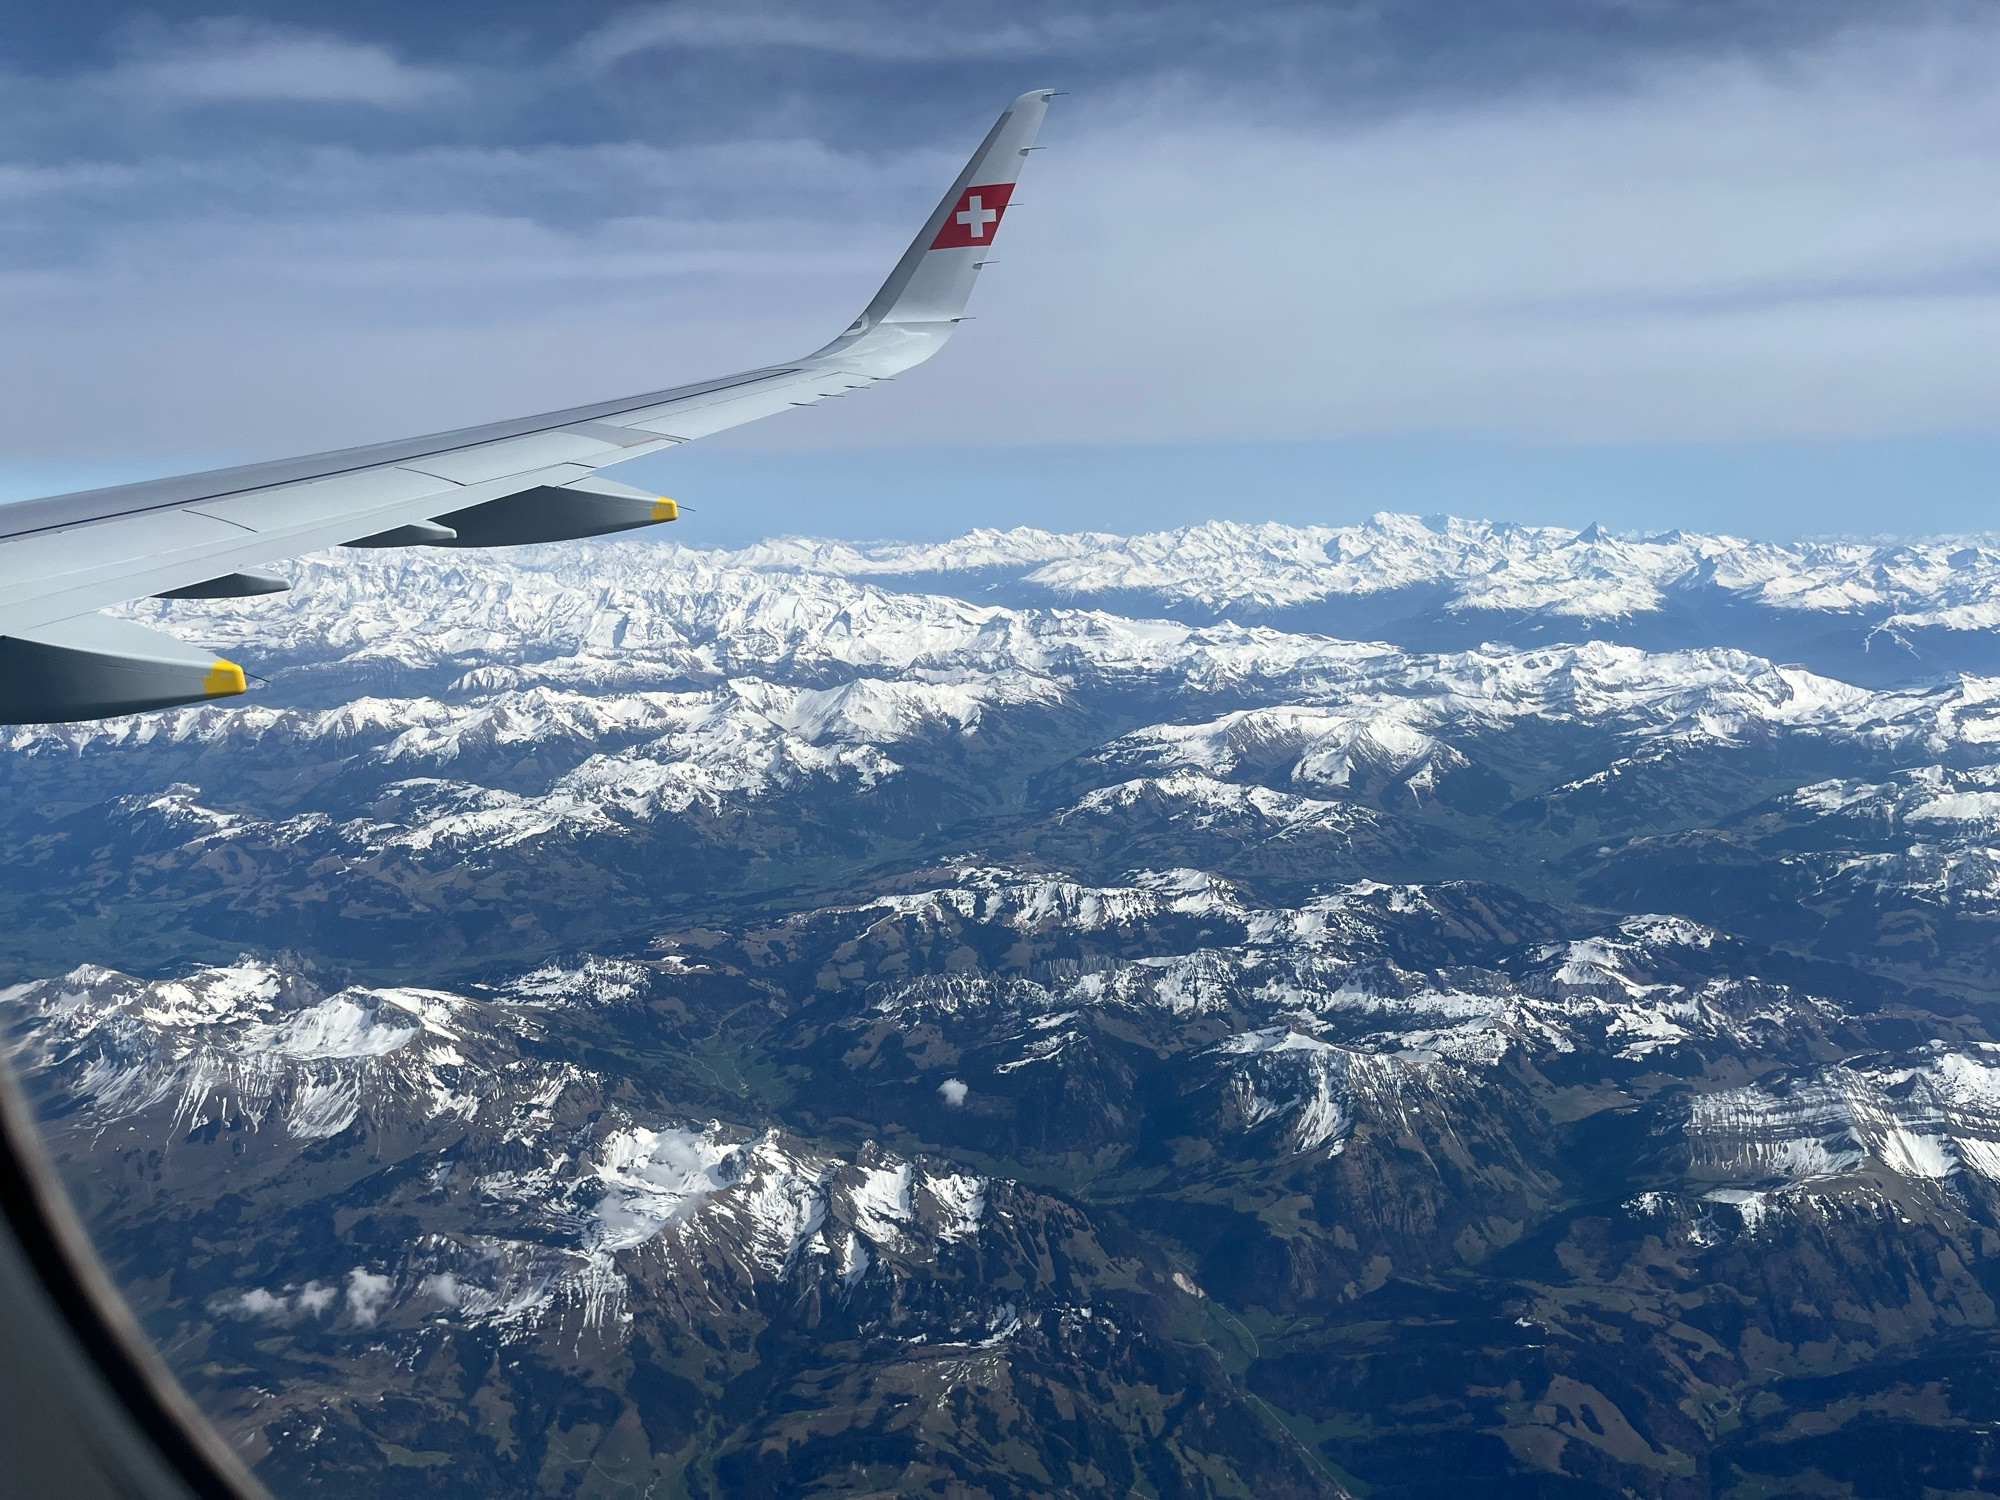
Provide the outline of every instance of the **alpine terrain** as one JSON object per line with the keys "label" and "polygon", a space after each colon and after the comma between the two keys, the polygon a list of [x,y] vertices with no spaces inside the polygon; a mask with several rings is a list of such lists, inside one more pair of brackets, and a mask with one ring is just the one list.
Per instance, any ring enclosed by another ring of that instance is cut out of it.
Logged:
{"label": "alpine terrain", "polygon": [[960,1497],[1969,1497],[2000,1485],[2000,540],[1784,545],[1382,515],[1353,528],[1211,525],[1139,537],[980,531],[940,545],[775,541],[732,553],[634,540],[501,552],[383,551],[309,557],[280,598],[134,605],[125,614],[243,661],[269,683],[233,705],[4,732],[0,944],[11,1046],[101,1253],[177,1372],[278,1497]]}

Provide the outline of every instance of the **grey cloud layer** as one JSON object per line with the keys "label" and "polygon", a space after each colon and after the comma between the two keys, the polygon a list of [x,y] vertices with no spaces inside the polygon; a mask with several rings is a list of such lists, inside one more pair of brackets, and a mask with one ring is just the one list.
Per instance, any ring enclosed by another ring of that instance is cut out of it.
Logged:
{"label": "grey cloud layer", "polygon": [[458,99],[464,91],[463,81],[446,69],[409,65],[388,46],[245,19],[213,18],[184,28],[140,27],[126,33],[122,49],[125,57],[99,81],[109,93],[145,100],[182,103],[259,102],[347,103],[396,108]]}
{"label": "grey cloud layer", "polygon": [[782,49],[888,61],[926,61],[942,59],[1033,59],[1091,51],[1161,29],[1157,22],[1145,26],[1136,15],[1101,17],[1071,13],[1021,19],[995,16],[988,10],[954,16],[944,7],[897,14],[888,6],[855,6],[839,12],[764,4],[711,8],[671,4],[639,7],[588,33],[576,46],[576,56],[589,66],[602,67],[659,50]]}
{"label": "grey cloud layer", "polygon": [[[1061,100],[973,324],[938,366],[893,388],[745,435],[773,445],[1286,437],[1449,430],[1590,439],[1885,433],[1990,427],[2000,380],[1992,335],[2000,305],[2000,156],[1989,99],[2000,34],[1991,18],[1846,32],[1779,55],[1666,53],[1619,79],[1442,100],[1419,93],[1360,117],[1265,103],[1197,73],[1137,72]],[[137,34],[91,88],[158,119],[160,144],[0,165],[8,229],[0,248],[0,438],[15,455],[280,451],[501,415],[784,356],[829,335],[865,297],[1006,89],[934,110],[897,150],[812,127],[778,90],[768,120],[721,133],[493,142],[518,125],[466,128],[595,69],[605,79],[687,55],[806,49],[854,59],[875,43],[865,15],[665,7],[633,11],[568,40],[540,79],[515,61],[444,67],[370,40],[240,21]],[[1028,12],[1005,26],[958,33],[918,19],[886,49],[1078,56],[1134,23],[1132,14]],[[364,140],[240,128],[271,102],[404,133]],[[54,109],[45,78],[11,91],[16,109]],[[821,64],[824,97],[843,88],[839,60]]]}

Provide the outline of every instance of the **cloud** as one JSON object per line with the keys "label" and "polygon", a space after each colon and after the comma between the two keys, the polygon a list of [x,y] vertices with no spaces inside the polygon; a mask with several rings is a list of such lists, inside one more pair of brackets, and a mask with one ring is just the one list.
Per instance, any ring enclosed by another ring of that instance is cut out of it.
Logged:
{"label": "cloud", "polygon": [[[1331,5],[1312,0],[1241,0],[1233,5],[1106,0],[1091,4],[1026,0],[999,10],[978,0],[868,0],[836,7],[785,0],[749,0],[726,7],[672,0],[628,9],[579,38],[568,55],[585,73],[598,73],[637,55],[702,54],[704,67],[745,58],[766,69],[813,56],[866,66],[900,66],[901,95],[963,87],[953,65],[1037,63],[1076,83],[1161,71],[1181,76],[1193,69],[1236,79],[1267,96],[1275,74],[1305,67],[1319,86],[1347,87],[1370,72],[1380,74],[1393,41],[1375,4]],[[1472,31],[1462,10],[1455,18],[1459,32]],[[1009,73],[1014,93],[1029,81]]]}
{"label": "cloud", "polygon": [[580,38],[571,54],[587,68],[603,68],[632,56],[651,52],[792,51],[879,63],[1065,60],[1220,45],[1243,52],[1279,40],[1296,43],[1307,35],[1352,32],[1355,18],[1337,7],[1315,4],[1242,4],[1225,9],[1199,4],[1015,4],[1001,14],[990,5],[959,0],[929,0],[925,4],[865,3],[838,7],[756,0],[725,7],[675,1],[630,8]]}
{"label": "cloud", "polygon": [[457,1308],[461,1303],[465,1291],[454,1274],[446,1272],[426,1275],[420,1282],[418,1288],[419,1294],[433,1299],[443,1306]]}
{"label": "cloud", "polygon": [[354,1267],[347,1278],[346,1299],[348,1312],[358,1327],[373,1327],[389,1299],[394,1285],[394,1277],[367,1272],[363,1267]]}
{"label": "cloud", "polygon": [[969,1094],[969,1085],[957,1078],[950,1078],[939,1084],[938,1091],[943,1101],[948,1107],[957,1108],[964,1105]]}
{"label": "cloud", "polygon": [[148,27],[127,34],[123,60],[101,82],[108,92],[161,102],[198,104],[276,102],[361,104],[387,108],[405,108],[454,99],[463,91],[460,81],[449,72],[405,64],[386,46],[247,19],[207,19],[179,29]]}
{"label": "cloud", "polygon": [[277,1293],[261,1288],[253,1288],[237,1296],[220,1299],[212,1305],[218,1314],[288,1325],[302,1317],[320,1317],[327,1311],[335,1299],[336,1289],[329,1284],[313,1281],[301,1287],[288,1287]]}
{"label": "cloud", "polygon": [[997,20],[989,9],[954,14],[947,7],[900,13],[885,7],[848,8],[837,14],[826,9],[750,3],[723,7],[670,4],[631,9],[578,41],[574,54],[588,66],[602,67],[648,51],[786,48],[877,60],[916,61],[950,58],[1026,59],[1079,50],[1095,50],[1110,27],[1102,20],[1082,15],[1056,16],[1034,20]]}
{"label": "cloud", "polygon": [[[2000,161],[1986,85],[2000,59],[2000,22],[1853,32],[1777,59],[1664,59],[1626,82],[1407,105],[1359,120],[1247,105],[1238,95],[1159,81],[1058,101],[968,325],[935,364],[885,388],[715,440],[743,447],[1256,440],[1453,433],[1581,442],[1877,435],[1994,428],[2000,371],[1990,333],[2000,307]],[[787,357],[826,339],[864,302],[986,121],[985,106],[905,150],[836,149],[807,136],[529,146],[219,147],[206,153],[18,167],[0,174],[16,227],[0,247],[0,441],[22,457],[298,452],[611,396]]]}
{"label": "cloud", "polygon": [[254,1288],[235,1298],[226,1300],[218,1305],[218,1310],[228,1314],[268,1321],[287,1321],[292,1315],[292,1304],[288,1298],[261,1288]]}
{"label": "cloud", "polygon": [[[696,378],[825,341],[847,322],[885,268],[874,223],[856,212],[903,201],[913,222],[957,162],[932,150],[888,158],[840,156],[810,142],[748,142],[681,148],[615,145],[504,151],[435,148],[372,154],[343,150],[0,172],[0,193],[49,243],[0,261],[0,436],[16,459],[87,453],[97,461],[138,453],[304,452],[404,429],[449,427],[507,410],[533,410]],[[101,419],[105,400],[121,409],[114,432]],[[126,212],[106,223],[108,197]]]}
{"label": "cloud", "polygon": [[1819,436],[1990,429],[2000,408],[2000,369],[1990,337],[2000,300],[2000,157],[1984,83],[2000,58],[2000,30],[1991,25],[1911,34],[1861,34],[1774,68],[1733,61],[1663,68],[1631,89],[1428,109],[1350,128],[1301,128],[1247,120],[1185,100],[1097,109],[1075,128],[1052,116],[1049,153],[1033,166],[963,345],[887,401],[762,438],[777,443],[987,440],[1140,442],[1181,437],[1264,439],[1455,432],[1576,441]]}

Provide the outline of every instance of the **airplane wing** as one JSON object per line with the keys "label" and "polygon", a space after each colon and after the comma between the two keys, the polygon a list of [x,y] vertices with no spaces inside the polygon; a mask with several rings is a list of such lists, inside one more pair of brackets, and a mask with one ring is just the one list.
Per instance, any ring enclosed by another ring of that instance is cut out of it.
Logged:
{"label": "airplane wing", "polygon": [[333,545],[506,545],[598,535],[674,519],[674,502],[594,476],[596,470],[779,412],[864,388],[930,358],[958,322],[1053,93],[1041,89],[1022,95],[1003,113],[867,308],[837,339],[802,359],[701,383],[425,437],[0,506],[0,724],[88,719],[228,696],[246,689],[242,667],[144,626],[95,613],[106,606],[144,597],[235,597],[282,590],[286,582],[257,566]]}

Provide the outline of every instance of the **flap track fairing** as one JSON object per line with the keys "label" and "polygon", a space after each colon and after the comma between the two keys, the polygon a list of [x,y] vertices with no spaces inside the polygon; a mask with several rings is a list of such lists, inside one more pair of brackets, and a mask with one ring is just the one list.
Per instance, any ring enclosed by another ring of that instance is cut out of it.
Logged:
{"label": "flap track fairing", "polygon": [[260,569],[243,569],[187,586],[162,592],[154,597],[165,599],[215,599],[251,597],[285,592],[291,588],[290,581],[280,575]]}
{"label": "flap track fairing", "polygon": [[679,509],[674,500],[616,482],[594,478],[563,486],[541,486],[435,518],[456,535],[443,545],[462,548],[507,546],[572,540],[632,530],[675,520]]}
{"label": "flap track fairing", "polygon": [[0,638],[0,724],[70,722],[192,703],[244,693],[247,683],[241,667],[205,649],[126,620],[90,615]]}

